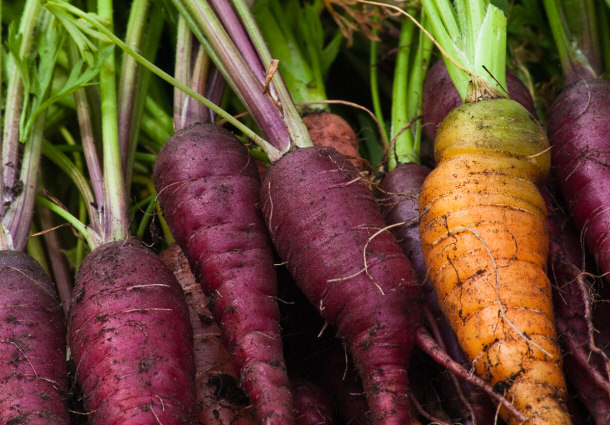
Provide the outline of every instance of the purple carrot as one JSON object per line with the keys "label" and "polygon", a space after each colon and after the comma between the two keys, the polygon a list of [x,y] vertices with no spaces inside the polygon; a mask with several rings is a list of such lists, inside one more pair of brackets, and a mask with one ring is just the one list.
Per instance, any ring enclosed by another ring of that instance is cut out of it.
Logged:
{"label": "purple carrot", "polygon": [[566,86],[552,104],[548,114],[548,136],[550,141],[554,176],[567,204],[569,212],[589,251],[593,254],[599,270],[610,284],[610,238],[608,232],[610,225],[610,150],[606,141],[610,128],[610,84],[599,78],[599,47],[595,37],[596,31],[595,3],[591,0],[576,2],[544,0],[544,4],[557,49]]}
{"label": "purple carrot", "polygon": [[140,424],[191,424],[194,416],[194,374],[192,329],[182,290],[172,274],[157,255],[136,241],[129,240],[102,244],[85,257],[78,273],[71,313],[70,345],[76,367],[77,377],[84,390],[89,422],[93,424],[127,423]]}
{"label": "purple carrot", "polygon": [[[453,109],[462,104],[460,97],[450,78],[444,61],[440,60],[431,66],[424,81],[424,90],[422,110],[423,116],[423,120],[422,131],[424,138],[430,142],[434,141],[436,135],[437,127],[448,113]],[[506,80],[507,88],[510,98],[518,102],[522,105],[534,116],[536,116],[536,111],[531,94],[515,72],[508,68],[506,69]]]}
{"label": "purple carrot", "polygon": [[311,303],[317,307],[323,317],[333,326],[349,348],[361,376],[374,423],[405,424],[411,421],[407,398],[408,381],[406,367],[419,321],[418,291],[416,279],[411,266],[385,225],[372,193],[355,168],[347,159],[331,148],[310,147],[295,150],[285,155],[270,168],[261,187],[261,197],[268,229],[280,256],[285,260],[292,275]]}
{"label": "purple carrot", "polygon": [[401,225],[392,229],[401,247],[413,265],[419,281],[423,283],[426,278],[427,271],[424,261],[419,235],[419,213],[418,208],[419,196],[423,182],[430,171],[427,167],[416,163],[403,163],[387,174],[380,186],[381,194],[380,203],[384,217],[387,223],[402,223]]}
{"label": "purple carrot", "polygon": [[2,341],[0,345],[3,361],[0,369],[0,422],[4,424],[69,424],[68,414],[63,401],[66,397],[68,382],[65,355],[65,333],[61,307],[53,284],[37,262],[24,252],[18,251],[0,251],[0,273],[2,284],[2,300],[0,304]]}
{"label": "purple carrot", "polygon": [[[564,361],[567,379],[572,383],[579,397],[598,425],[605,424],[610,417],[610,366],[608,356],[600,347],[596,339],[593,321],[593,301],[588,280],[591,275],[581,268],[587,255],[583,251],[578,235],[572,224],[554,199],[547,187],[541,187],[540,191],[544,198],[549,213],[546,223],[550,238],[549,265],[549,276],[553,284],[553,295],[558,331],[565,354]],[[598,311],[608,310],[604,304]]]}
{"label": "purple carrot", "polygon": [[154,181],[165,217],[174,236],[185,252],[194,271],[206,293],[213,296],[215,317],[221,326],[224,338],[240,376],[242,384],[256,407],[259,423],[264,424],[288,424],[293,422],[292,402],[283,354],[279,325],[279,311],[276,300],[277,287],[272,250],[258,205],[259,201],[259,181],[255,165],[246,148],[228,131],[210,124],[195,124],[176,133],[164,146],[158,156],[154,171]]}
{"label": "purple carrot", "polygon": [[295,415],[295,425],[334,425],[333,414],[333,409],[331,401],[326,393],[323,389],[299,375],[295,373],[291,373],[290,378],[290,386],[294,397]]}
{"label": "purple carrot", "polygon": [[582,79],[563,90],[553,103],[549,112],[548,129],[549,140],[552,146],[551,150],[554,174],[565,198],[571,216],[582,235],[588,249],[594,256],[601,273],[605,275],[606,281],[610,283],[610,207],[610,149],[606,142],[610,129],[610,84],[600,79]]}

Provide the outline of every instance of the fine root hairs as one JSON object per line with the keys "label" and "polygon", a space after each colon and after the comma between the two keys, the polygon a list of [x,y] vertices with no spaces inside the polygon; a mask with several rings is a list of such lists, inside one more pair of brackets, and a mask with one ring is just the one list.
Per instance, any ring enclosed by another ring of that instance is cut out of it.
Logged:
{"label": "fine root hairs", "polygon": [[369,244],[375,237],[384,232],[392,228],[401,226],[405,224],[405,222],[399,222],[389,225],[378,230],[372,235],[368,238],[366,243],[364,245],[362,253],[363,255],[363,268],[352,274],[347,276],[336,278],[326,280],[328,284],[329,283],[347,280],[359,275],[365,273],[378,289],[383,296],[385,293],[381,287],[377,282],[370,274],[368,270],[368,264],[366,256],[366,252]]}

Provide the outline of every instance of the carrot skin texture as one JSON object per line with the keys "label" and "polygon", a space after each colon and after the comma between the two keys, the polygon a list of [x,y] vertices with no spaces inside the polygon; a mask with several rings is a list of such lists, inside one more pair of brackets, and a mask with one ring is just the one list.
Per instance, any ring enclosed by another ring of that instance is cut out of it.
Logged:
{"label": "carrot skin texture", "polygon": [[[427,270],[421,245],[419,229],[419,199],[422,185],[431,170],[427,166],[415,163],[404,163],[387,173],[380,186],[381,194],[380,204],[385,219],[388,224],[404,223],[392,229],[403,251],[412,263],[419,282],[423,283],[423,289],[426,306],[434,316],[435,324],[440,332],[440,336],[450,357],[468,369],[470,368],[465,355],[458,342],[455,334],[446,319],[442,314],[436,295],[427,276]],[[474,418],[466,419],[465,423],[492,423],[496,413],[487,395],[477,387],[460,379],[459,384],[471,408],[472,412],[459,400],[453,403],[462,414],[462,419],[474,414]],[[450,380],[446,378],[442,387],[450,391],[455,391]]]}
{"label": "carrot skin texture", "polygon": [[607,138],[610,131],[610,84],[600,79],[587,79],[579,81],[564,89],[554,101],[549,112],[548,129],[549,140],[552,146],[553,172],[566,200],[569,212],[577,227],[583,234],[587,248],[594,256],[601,273],[605,274],[606,282],[610,283],[610,210],[610,151],[608,147]]}
{"label": "carrot skin texture", "polygon": [[261,424],[284,424],[293,422],[292,401],[282,348],[279,324],[279,309],[276,302],[277,282],[272,250],[258,205],[260,185],[255,165],[246,148],[228,131],[213,125],[195,124],[176,133],[164,146],[158,156],[154,171],[154,179],[165,218],[175,238],[189,259],[193,271],[207,294],[213,296],[215,317],[221,326],[225,341],[241,378],[242,385],[257,409],[257,417]]}
{"label": "carrot skin texture", "polygon": [[[610,417],[610,393],[593,377],[594,372],[604,379],[606,375],[603,357],[591,349],[589,342],[590,338],[587,320],[595,319],[585,307],[585,303],[593,304],[588,282],[583,281],[587,275],[582,266],[590,263],[579,238],[576,230],[561,207],[557,205],[548,187],[544,186],[540,190],[549,211],[546,222],[550,238],[549,273],[553,285],[555,309],[560,339],[564,348],[564,367],[567,380],[571,382],[578,396],[587,409],[597,425],[607,424]],[[609,340],[603,340],[603,330],[607,322],[602,318],[603,326],[596,328],[602,330],[594,336],[598,347],[605,347]],[[608,310],[605,303],[601,303],[593,311],[596,315]],[[579,345],[581,353],[575,353],[570,343]],[[586,365],[579,361],[579,354],[584,358]]]}
{"label": "carrot skin texture", "polygon": [[208,307],[208,301],[201,287],[192,273],[186,257],[178,245],[174,244],[170,246],[159,255],[172,272],[183,289],[188,306],[194,337],[194,355],[196,370],[196,379],[198,408],[197,419],[201,424],[212,425],[257,425],[252,407],[248,408],[249,402],[247,397],[239,387],[239,376],[233,365],[230,355],[222,342],[221,331]]}
{"label": "carrot skin texture", "polygon": [[[450,78],[445,64],[443,60],[440,60],[431,66],[424,81],[424,89],[422,108],[423,121],[422,132],[425,139],[432,143],[435,139],[438,126],[449,112],[462,103],[458,93]],[[528,89],[515,72],[507,67],[506,76],[506,80],[507,88],[510,98],[522,104],[533,116],[537,116],[534,102]]]}
{"label": "carrot skin texture", "polygon": [[65,358],[65,332],[60,304],[53,284],[37,262],[23,251],[0,251],[0,273],[2,285],[2,299],[0,306],[2,340],[1,351],[4,361],[0,367],[0,423],[11,424],[69,424],[68,412],[63,400],[66,396],[68,385],[67,370]]}
{"label": "carrot skin texture", "polygon": [[[489,100],[461,106],[453,110],[442,123],[435,141],[435,153],[439,164],[425,180],[420,199],[420,230],[422,245],[431,280],[444,313],[455,330],[461,345],[479,375],[501,390],[507,390],[516,407],[527,417],[530,424],[570,424],[570,419],[565,406],[566,390],[554,322],[550,283],[545,273],[548,248],[548,236],[545,229],[546,210],[542,198],[533,183],[543,180],[549,168],[549,155],[539,154],[549,147],[541,127],[522,106],[512,100]],[[533,345],[531,341],[545,349],[552,357]],[[508,320],[523,334],[517,334]],[[513,418],[505,417],[511,423],[517,423]]]}
{"label": "carrot skin texture", "polygon": [[303,122],[307,128],[314,145],[331,147],[335,149],[340,153],[347,157],[354,166],[362,172],[364,161],[361,156],[358,149],[358,139],[352,127],[340,116],[333,113],[321,112],[308,114],[302,117]]}
{"label": "carrot skin texture", "polygon": [[[411,265],[389,231],[384,231],[371,238],[374,233],[386,227],[373,195],[351,163],[334,149],[323,147],[309,147],[291,151],[271,166],[261,187],[261,197],[266,223],[278,253],[307,297],[345,342],[352,354],[362,379],[374,424],[407,424],[411,421],[406,394],[408,383],[406,366],[414,340],[414,332],[420,320],[417,282]],[[368,276],[364,271],[364,250],[368,267]]]}
{"label": "carrot skin texture", "polygon": [[418,202],[422,184],[430,171],[427,167],[414,163],[405,163],[400,165],[386,175],[380,186],[382,194],[380,202],[385,221],[389,224],[405,223],[392,229],[401,247],[413,266],[419,281],[424,282],[427,273],[419,236],[419,219]]}
{"label": "carrot skin texture", "polygon": [[79,381],[83,389],[90,423],[98,425],[130,423],[145,424],[193,424],[195,409],[195,396],[192,330],[182,290],[171,273],[157,255],[136,241],[129,240],[102,244],[86,256],[79,270],[74,290],[75,298],[70,315],[70,345]]}
{"label": "carrot skin texture", "polygon": [[297,374],[291,374],[290,378],[291,388],[294,396],[295,414],[295,425],[334,425],[332,404],[328,396],[321,388]]}

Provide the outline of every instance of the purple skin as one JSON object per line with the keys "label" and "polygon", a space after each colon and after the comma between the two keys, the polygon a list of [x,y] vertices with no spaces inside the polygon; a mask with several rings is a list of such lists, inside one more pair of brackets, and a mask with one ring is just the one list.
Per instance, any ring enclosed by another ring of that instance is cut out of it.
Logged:
{"label": "purple skin", "polygon": [[295,416],[295,425],[333,425],[333,409],[331,401],[327,394],[321,388],[297,374],[290,374],[290,381],[291,389],[294,398]]}
{"label": "purple skin", "polygon": [[[414,343],[415,331],[420,324],[420,304],[418,283],[411,265],[389,231],[376,232],[386,227],[374,196],[354,166],[333,148],[309,147],[291,151],[271,166],[261,187],[263,210],[268,229],[279,255],[286,263],[297,284],[321,314],[338,333],[352,354],[361,377],[374,424],[410,424],[412,419],[407,398],[408,380],[406,366]],[[366,250],[366,267],[363,257]]]}
{"label": "purple skin", "polygon": [[405,223],[398,227],[394,227],[392,231],[404,252],[411,262],[417,275],[418,281],[422,282],[426,279],[427,270],[425,264],[419,236],[419,215],[418,204],[419,196],[423,182],[430,171],[427,167],[414,163],[405,163],[400,165],[386,175],[380,187],[381,191],[381,198],[380,203],[385,220],[388,224],[399,223]]}
{"label": "purple skin", "polygon": [[[610,417],[610,396],[608,392],[608,386],[604,387],[600,382],[606,382],[603,358],[589,348],[589,329],[586,317],[593,312],[585,310],[585,300],[591,305],[593,301],[590,297],[588,283],[583,281],[585,275],[581,268],[583,261],[583,254],[580,241],[574,227],[554,201],[547,187],[543,186],[540,191],[544,198],[549,213],[546,223],[550,238],[549,267],[549,275],[553,284],[553,295],[557,325],[565,355],[564,362],[566,377],[570,380],[578,395],[597,425],[607,424]],[[603,333],[595,334],[598,347],[606,346],[609,340],[605,339]],[[602,303],[594,311],[596,315],[609,311],[606,303]],[[604,320],[598,329],[605,329],[608,322]]]}
{"label": "purple skin", "polygon": [[[418,202],[422,184],[430,171],[427,167],[414,163],[405,163],[400,165],[386,175],[380,187],[382,195],[380,203],[385,220],[388,224],[405,223],[400,226],[391,228],[405,254],[413,265],[419,282],[423,282],[426,306],[433,313],[436,327],[448,353],[453,359],[468,369],[471,367],[468,362],[465,355],[460,347],[454,332],[442,314],[435,294],[430,284],[426,279],[427,275],[419,234],[419,217]],[[472,423],[472,415],[477,423],[493,423],[496,410],[485,393],[466,381],[458,380],[464,395],[472,408],[472,412],[468,410],[464,404],[457,400],[452,407],[460,412],[460,416],[467,419],[465,423]],[[443,388],[454,390],[450,382],[446,382]]]}
{"label": "purple skin", "polygon": [[0,271],[2,286],[2,301],[0,305],[2,340],[0,351],[5,360],[0,367],[0,424],[40,424],[67,425],[69,421],[68,412],[63,401],[67,393],[68,381],[65,357],[65,332],[60,304],[53,284],[37,262],[23,251],[0,251]]}
{"label": "purple skin", "polygon": [[214,299],[213,310],[246,392],[256,407],[258,420],[262,424],[293,424],[292,401],[282,348],[277,301],[277,282],[272,249],[258,205],[260,185],[255,164],[245,147],[228,131],[211,124],[195,124],[176,133],[164,146],[158,156],[154,171],[154,181],[165,218],[175,238],[184,251],[205,293]]}
{"label": "purple skin", "polygon": [[[431,66],[424,81],[422,113],[423,115],[423,122],[422,133],[425,139],[430,142],[434,141],[436,135],[437,127],[449,112],[456,107],[462,104],[460,97],[450,78],[445,64],[443,60],[439,60],[435,64]],[[537,116],[533,100],[530,93],[527,88],[515,73],[509,68],[507,68],[506,75],[506,80],[507,88],[510,98],[522,104],[533,116]]]}
{"label": "purple skin", "polygon": [[103,244],[86,256],[78,272],[70,318],[70,344],[79,382],[83,389],[89,424],[193,424],[195,409],[195,370],[193,356],[192,330],[187,307],[181,287],[158,256],[138,242],[129,240]]}
{"label": "purple skin", "polygon": [[548,136],[552,147],[551,151],[554,175],[566,201],[569,212],[577,228],[582,234],[589,252],[593,254],[600,272],[605,275],[606,282],[610,283],[610,205],[610,150],[607,141],[610,130],[610,84],[600,79],[587,79],[579,81],[564,89],[552,104],[549,114],[548,129]]}

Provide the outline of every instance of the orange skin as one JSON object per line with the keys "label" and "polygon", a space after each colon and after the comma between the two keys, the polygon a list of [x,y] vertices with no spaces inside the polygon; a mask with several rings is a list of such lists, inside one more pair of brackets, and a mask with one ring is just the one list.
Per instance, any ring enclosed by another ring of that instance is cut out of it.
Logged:
{"label": "orange skin", "polygon": [[323,112],[319,113],[313,113],[303,116],[302,119],[308,130],[311,138],[314,145],[331,147],[347,157],[350,161],[359,171],[363,171],[364,167],[364,162],[358,150],[358,140],[356,134],[350,125],[340,116],[332,113]]}
{"label": "orange skin", "polygon": [[[178,245],[172,245],[159,255],[163,261],[172,272],[184,290],[193,329],[197,396],[200,410],[197,415],[198,423],[210,425],[257,425],[253,409],[249,404],[244,393],[235,387],[239,382],[239,377],[234,367],[229,354],[222,342],[221,331],[207,306],[207,300],[200,285],[195,279],[184,254]],[[231,391],[231,386],[236,391]]]}
{"label": "orange skin", "polygon": [[[547,175],[549,167],[548,142],[540,125],[516,102],[502,99],[481,101],[455,108],[441,125],[435,143],[435,154],[439,165],[428,177],[423,185],[420,200],[420,230],[422,246],[429,274],[442,308],[458,337],[460,344],[474,366],[477,374],[503,392],[528,419],[528,425],[571,424],[565,403],[566,388],[562,370],[562,360],[555,328],[550,283],[545,273],[549,242],[545,227],[546,212],[543,200],[534,185]],[[512,425],[520,423],[501,410],[502,417]]]}

